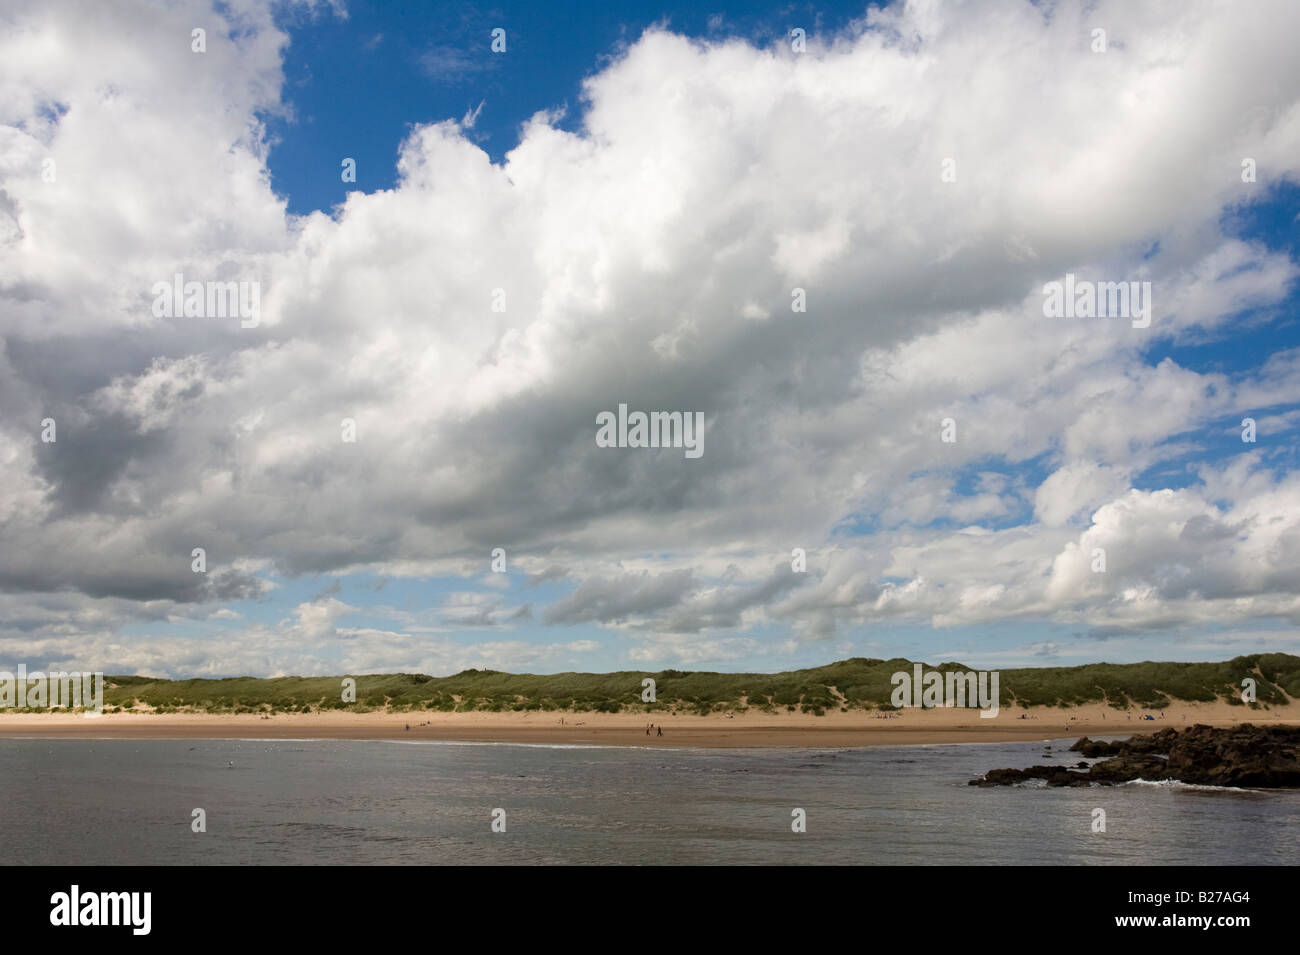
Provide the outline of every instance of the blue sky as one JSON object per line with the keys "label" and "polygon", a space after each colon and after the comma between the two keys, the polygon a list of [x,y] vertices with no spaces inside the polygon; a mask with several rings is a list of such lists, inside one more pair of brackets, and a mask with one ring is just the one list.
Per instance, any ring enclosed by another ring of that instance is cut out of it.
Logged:
{"label": "blue sky", "polygon": [[[791,5],[718,4],[708,9],[641,3],[607,8],[585,3],[550,5],[376,4],[349,4],[347,21],[324,16],[287,23],[293,40],[284,64],[291,118],[272,122],[271,180],[292,212],[330,211],[352,187],[368,191],[394,188],[398,147],[414,124],[475,117],[469,136],[499,165],[518,142],[519,127],[538,111],[556,112],[561,129],[580,130],[583,112],[582,82],[648,28],[657,25],[707,42],[735,36],[763,47],[780,43],[796,26],[815,33],[835,33],[864,15],[859,4]],[[1202,373],[1249,374],[1271,353],[1300,345],[1300,291],[1298,287],[1284,303],[1241,312],[1228,330],[1183,341],[1156,337],[1142,355],[1150,366],[1166,360]],[[979,664],[985,652],[1068,641],[1079,628],[1018,624],[937,635],[929,626],[865,628],[847,638],[855,654],[919,656],[947,650]],[[1133,487],[1151,489],[1194,484],[1200,463],[1225,459],[1241,451],[1239,416],[1235,414],[1169,439],[1192,447],[1134,475]],[[1295,257],[1300,213],[1300,187],[1281,182],[1265,200],[1246,202],[1224,213],[1224,232]],[[975,462],[954,476],[958,493],[972,493],[980,475],[996,471],[1035,487],[1051,473],[1047,454],[1020,463],[996,459]],[[456,579],[393,583],[386,600],[414,610],[461,588]],[[564,588],[529,589],[510,574],[511,594],[518,602],[540,604],[558,597]],[[824,646],[787,654],[762,668],[817,664],[825,654]],[[981,523],[991,529],[1005,529],[1032,517],[1032,501],[1015,510]],[[1298,467],[1294,441],[1268,448],[1270,462],[1289,471]],[[874,514],[862,512],[842,522],[839,533],[849,538],[868,535]],[[360,172],[356,185],[338,181],[336,155],[356,158]],[[374,599],[364,578],[345,578],[350,603],[363,604]],[[545,642],[552,638],[545,627],[522,624],[514,631],[521,639]],[[490,52],[491,32],[499,26],[507,30],[507,54]],[[345,621],[354,626],[384,626],[383,618],[359,612]],[[960,526],[961,522],[942,518],[920,525],[926,528]],[[600,629],[584,625],[576,636],[600,641]],[[307,598],[312,584],[294,583],[287,592]],[[1217,651],[1205,649],[1196,658],[1217,659]],[[1258,408],[1259,416],[1286,408]],[[460,635],[471,646],[473,633]]]}
{"label": "blue sky", "polygon": [[[4,490],[0,495],[0,641],[33,663],[183,676],[412,670],[786,669],[851,656],[956,659],[980,667],[1165,659],[1200,660],[1300,646],[1300,123],[1300,71],[1288,41],[1300,12],[1280,4],[1266,15],[1189,2],[1152,21],[1139,10],[1084,3],[862,7],[854,4],[721,4],[699,9],[650,4],[217,4],[188,0],[138,20],[36,9],[13,14],[8,34],[54,49],[93,29],[97,55],[16,63],[0,153],[0,263],[17,291],[0,301]],[[1156,320],[1145,330],[1120,319],[1045,319],[1042,287],[1066,274],[1153,283]],[[259,281],[260,325],[152,316],[144,290],[179,271],[194,279]],[[596,446],[593,416],[622,404],[705,415],[705,455]],[[43,443],[30,424],[57,417],[58,443]],[[210,568],[191,573],[191,547],[206,547]],[[188,45],[196,23],[209,30],[202,56]],[[357,422],[358,441],[339,440],[340,418]],[[341,181],[343,159],[356,160],[356,183]]]}
{"label": "blue sky", "polygon": [[[471,138],[497,163],[517,144],[519,126],[538,111],[565,111],[557,126],[575,130],[582,121],[582,82],[652,26],[663,25],[689,36],[712,40],[735,36],[768,46],[794,29],[835,31],[865,14],[861,4],[714,4],[707,8],[634,2],[610,5],[571,2],[477,5],[460,3],[347,3],[347,19],[286,9],[280,21],[292,39],[285,58],[285,99],[292,117],[268,117],[274,145],[269,163],[273,184],[295,214],[332,209],[354,185],[339,181],[341,157],[357,159],[357,190],[389,189],[395,184],[397,148],[414,124],[459,120],[478,111]],[[506,53],[491,52],[492,30],[506,29]]]}

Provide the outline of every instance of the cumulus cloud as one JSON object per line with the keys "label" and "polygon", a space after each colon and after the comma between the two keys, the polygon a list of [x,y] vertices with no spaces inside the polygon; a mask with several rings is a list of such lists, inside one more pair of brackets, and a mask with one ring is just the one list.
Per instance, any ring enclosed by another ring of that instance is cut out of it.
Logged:
{"label": "cumulus cloud", "polygon": [[1092,507],[1110,500],[1128,488],[1128,476],[1113,468],[1098,465],[1093,462],[1075,462],[1058,469],[1040,484],[1035,494],[1035,516],[1043,523],[1050,526],[1058,526]]}
{"label": "cumulus cloud", "polygon": [[[568,132],[540,113],[498,166],[467,136],[476,116],[415,127],[400,148],[396,189],[351,193],[335,213],[292,217],[270,187],[263,116],[283,111],[281,62],[287,40],[264,5],[61,5],[9,3],[0,40],[0,590],[29,601],[53,594],[113,613],[65,638],[144,646],[114,632],[159,607],[265,597],[272,573],[474,577],[496,545],[537,585],[567,582],[572,591],[537,609],[488,593],[447,603],[441,623],[462,628],[593,625],[643,634],[630,659],[719,659],[768,645],[751,628],[772,625],[805,641],[901,618],[948,626],[1018,617],[1142,628],[1258,617],[1297,620],[1296,480],[1257,456],[1205,467],[1195,487],[1134,490],[1134,476],[1188,450],[1188,434],[1253,408],[1273,408],[1269,428],[1292,422],[1300,388],[1294,349],[1233,375],[1147,360],[1153,344],[1214,340],[1247,310],[1261,322],[1288,299],[1300,271],[1286,255],[1224,233],[1223,212],[1300,173],[1300,72],[1293,51],[1300,10],[1285,2],[1237,10],[1212,3],[896,4],[798,54],[737,39],[694,40],[654,28],[585,80],[581,126]],[[1066,275],[1152,282],[1156,317],[1146,330],[1122,321],[1044,319],[1041,287]],[[703,412],[706,454],[597,448],[595,416],[624,402],[634,409]],[[260,281],[261,323],[153,316],[150,288],[179,272],[198,281]],[[344,603],[331,596],[301,606],[245,664],[269,672],[327,656]],[[349,631],[346,651],[459,665],[470,651],[362,628]],[[157,642],[119,658],[204,671],[212,643]],[[476,645],[490,660],[516,668],[577,651],[506,642]],[[439,77],[463,70],[452,55],[431,49],[423,65]],[[189,565],[192,547],[204,546],[216,571],[198,579]],[[189,29],[208,23],[208,54],[190,54]],[[806,577],[784,569],[793,546],[809,550]],[[1093,22],[1108,25],[1108,52],[1088,48]],[[1241,183],[1241,156],[1257,159],[1261,183]],[[1107,550],[1106,575],[1089,570],[1094,547]],[[57,421],[57,442],[40,440],[44,418]],[[955,421],[957,441],[940,440],[942,419]]]}

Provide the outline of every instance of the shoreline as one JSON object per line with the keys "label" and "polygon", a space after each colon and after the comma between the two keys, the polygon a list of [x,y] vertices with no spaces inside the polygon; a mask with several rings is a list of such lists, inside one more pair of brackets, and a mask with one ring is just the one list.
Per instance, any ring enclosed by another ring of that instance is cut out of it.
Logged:
{"label": "shoreline", "polygon": [[[0,739],[309,739],[396,740],[553,745],[633,746],[651,748],[856,748],[873,746],[1042,741],[1087,736],[1127,737],[1198,724],[1222,727],[1251,723],[1259,725],[1300,725],[1300,702],[1255,711],[1222,703],[1183,703],[1153,712],[1154,720],[1140,720],[1143,710],[1120,711],[1093,705],[1037,710],[1003,709],[996,718],[981,719],[976,709],[906,709],[886,720],[873,712],[828,713],[824,716],[748,712],[725,715],[614,714],[559,712],[329,712],[308,714],[252,715],[116,713],[93,717],[66,713],[0,714]],[[645,734],[647,724],[663,727],[664,736]]]}

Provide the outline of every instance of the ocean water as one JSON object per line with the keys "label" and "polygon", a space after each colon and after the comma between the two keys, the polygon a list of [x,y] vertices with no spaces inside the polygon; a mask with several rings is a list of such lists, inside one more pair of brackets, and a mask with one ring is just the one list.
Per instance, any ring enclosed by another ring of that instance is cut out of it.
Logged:
{"label": "ocean water", "polygon": [[[4,739],[0,741],[0,840],[9,863],[54,864],[871,864],[1294,865],[1300,862],[1300,792],[1234,791],[1137,783],[1111,789],[971,788],[967,780],[992,768],[1078,762],[1078,755],[1061,752],[1071,741],[846,749],[691,750],[385,741],[293,740],[73,740]],[[206,810],[206,833],[191,831],[193,809]],[[504,808],[506,832],[492,832],[492,811]],[[795,808],[806,813],[806,832],[791,831]],[[1106,832],[1092,832],[1095,808],[1105,810]]]}

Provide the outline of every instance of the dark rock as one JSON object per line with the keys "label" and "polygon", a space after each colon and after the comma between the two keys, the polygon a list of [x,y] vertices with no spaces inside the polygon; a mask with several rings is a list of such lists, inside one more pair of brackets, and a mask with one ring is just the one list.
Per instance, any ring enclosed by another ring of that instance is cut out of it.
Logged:
{"label": "dark rock", "polygon": [[1109,743],[1082,738],[1069,748],[1087,757],[1110,757],[1090,765],[1081,761],[1076,767],[1088,772],[1077,772],[1057,767],[1037,766],[1024,770],[996,769],[969,784],[979,786],[1008,785],[1032,779],[1044,779],[1048,786],[1112,785],[1139,779],[1154,781],[1171,779],[1194,784],[1251,788],[1300,788],[1300,727],[1259,727],[1248,723],[1222,730],[1199,724],[1180,731],[1170,728],[1151,734]]}
{"label": "dark rock", "polygon": [[1156,755],[1122,755],[1104,760],[1091,766],[1088,775],[1090,780],[1106,784],[1113,784],[1142,779],[1150,781],[1157,781],[1171,778],[1166,760]]}
{"label": "dark rock", "polygon": [[1059,767],[1049,766],[1034,766],[1024,770],[1004,769],[990,771],[985,777],[969,781],[969,785],[989,787],[1003,785],[1011,785],[1032,780],[1043,780],[1051,787],[1087,785],[1088,781],[1084,776]]}
{"label": "dark rock", "polygon": [[1092,741],[1086,736],[1077,741],[1070,747],[1070,751],[1076,751],[1089,758],[1093,758],[1118,755],[1123,742],[1114,742]]}

